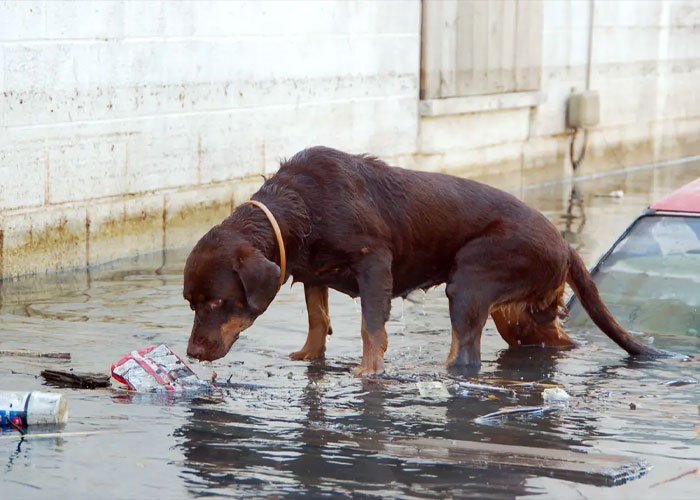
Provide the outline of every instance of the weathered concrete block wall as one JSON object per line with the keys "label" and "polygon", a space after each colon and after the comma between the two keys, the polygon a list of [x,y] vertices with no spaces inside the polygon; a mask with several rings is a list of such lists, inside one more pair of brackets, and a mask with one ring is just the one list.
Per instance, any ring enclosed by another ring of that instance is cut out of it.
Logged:
{"label": "weathered concrete block wall", "polygon": [[246,198],[262,178],[276,169],[280,158],[312,145],[325,144],[352,151],[372,151],[384,156],[411,155],[416,149],[420,5],[419,1],[275,2],[41,2],[0,2],[0,277],[101,262],[122,255],[192,242],[198,220],[202,230],[228,213],[232,205]]}

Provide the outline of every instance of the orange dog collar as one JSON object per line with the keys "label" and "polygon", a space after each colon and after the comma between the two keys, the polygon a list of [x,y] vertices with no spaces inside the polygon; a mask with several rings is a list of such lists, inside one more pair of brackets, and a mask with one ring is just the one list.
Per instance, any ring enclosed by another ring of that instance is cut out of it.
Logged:
{"label": "orange dog collar", "polygon": [[272,212],[262,203],[255,200],[250,200],[242,204],[251,204],[263,211],[270,223],[274,231],[279,249],[280,259],[280,277],[278,287],[279,289],[284,282],[286,273],[286,256],[284,244],[280,228]]}

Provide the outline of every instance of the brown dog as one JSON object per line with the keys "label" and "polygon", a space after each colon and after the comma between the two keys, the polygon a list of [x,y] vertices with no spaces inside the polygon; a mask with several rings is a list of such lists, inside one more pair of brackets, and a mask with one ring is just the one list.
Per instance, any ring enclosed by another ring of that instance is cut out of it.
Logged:
{"label": "brown dog", "polygon": [[[196,314],[187,353],[203,361],[224,357],[243,330],[268,308],[283,281],[290,277],[304,284],[309,323],[308,339],[300,351],[291,354],[293,359],[304,360],[324,357],[326,338],[331,332],[328,304],[328,288],[361,298],[363,354],[357,374],[383,372],[387,337],[385,329],[392,297],[403,296],[418,288],[424,289],[447,282],[453,342],[446,362],[450,365],[480,365],[480,335],[490,313],[502,337],[510,345],[569,346],[572,342],[558,323],[565,283],[569,283],[596,325],[627,352],[634,355],[659,355],[663,353],[639,342],[617,323],[603,303],[582,260],[545,217],[506,192],[472,181],[447,175],[390,167],[372,156],[348,154],[322,146],[304,150],[282,164],[277,174],[266,182],[253,197],[260,205],[244,204],[197,242],[185,265],[184,294]],[[288,267],[282,277],[280,268],[282,249],[286,250]],[[278,243],[273,223],[278,223],[283,244]]]}

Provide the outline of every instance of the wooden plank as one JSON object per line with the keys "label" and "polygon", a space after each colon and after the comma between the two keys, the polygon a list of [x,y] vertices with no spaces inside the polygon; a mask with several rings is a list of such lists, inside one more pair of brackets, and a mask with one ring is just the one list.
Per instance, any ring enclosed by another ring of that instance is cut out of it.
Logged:
{"label": "wooden plank", "polygon": [[509,92],[524,90],[534,90],[539,88],[541,71],[542,5],[540,0],[497,0],[492,1],[472,0],[438,0],[422,2],[421,99],[435,99]]}
{"label": "wooden plank", "polygon": [[442,0],[441,48],[440,81],[439,97],[451,97],[457,95],[457,42],[457,0]]}
{"label": "wooden plank", "polygon": [[541,0],[517,0],[516,14],[515,79],[515,88],[519,91],[539,89],[541,78],[542,26],[542,19],[543,15],[542,4]]}
{"label": "wooden plank", "polygon": [[542,101],[542,94],[538,91],[480,95],[465,96],[439,99],[432,99],[422,100],[419,104],[419,111],[422,116],[441,116],[455,114],[475,113],[489,111],[493,111],[505,109],[514,109],[537,106]]}
{"label": "wooden plank", "polygon": [[96,373],[74,372],[54,370],[45,369],[40,374],[49,384],[61,387],[90,388],[110,387],[110,376],[105,374]]}
{"label": "wooden plank", "polygon": [[71,360],[71,354],[63,352],[46,352],[23,350],[0,350],[0,356],[32,357],[41,358],[46,358],[66,360]]}
{"label": "wooden plank", "polygon": [[442,2],[422,2],[421,71],[421,82],[420,99],[436,98],[439,97],[440,80],[441,48],[441,30]]}
{"label": "wooden plank", "polygon": [[516,0],[503,0],[502,34],[501,55],[500,59],[501,63],[501,74],[500,78],[502,87],[502,92],[508,92],[516,90],[515,77],[515,54],[516,32]]}
{"label": "wooden plank", "polygon": [[498,444],[482,442],[427,438],[401,439],[381,441],[379,448],[382,453],[402,458],[408,461],[423,461],[427,460],[457,464],[469,467],[504,469],[541,476],[554,477],[584,483],[600,485],[613,485],[637,478],[650,470],[647,462],[639,458],[627,456],[577,452],[568,450],[539,448]]}
{"label": "wooden plank", "polygon": [[457,9],[456,50],[456,73],[457,96],[463,96],[475,94],[474,77],[474,2],[473,0],[465,0],[458,3]]}
{"label": "wooden plank", "polygon": [[503,92],[501,70],[502,70],[501,55],[501,48],[504,41],[503,34],[503,10],[504,2],[501,1],[487,2],[488,10],[488,31],[486,48],[487,50],[487,87],[488,93]]}
{"label": "wooden plank", "polygon": [[421,99],[449,97],[457,95],[456,77],[457,41],[456,37],[457,23],[457,0],[448,0],[444,1],[423,2],[422,8],[421,89]]}
{"label": "wooden plank", "polygon": [[489,2],[476,1],[473,6],[473,27],[472,31],[473,35],[472,48],[473,73],[472,78],[472,94],[483,94],[488,93],[488,46]]}
{"label": "wooden plank", "polygon": [[139,431],[131,430],[126,431],[117,429],[111,429],[109,430],[81,431],[65,432],[35,433],[28,432],[24,434],[17,434],[11,433],[0,435],[0,440],[17,439],[28,439],[55,438],[78,437],[97,435],[121,433],[119,434],[130,433],[140,432]]}

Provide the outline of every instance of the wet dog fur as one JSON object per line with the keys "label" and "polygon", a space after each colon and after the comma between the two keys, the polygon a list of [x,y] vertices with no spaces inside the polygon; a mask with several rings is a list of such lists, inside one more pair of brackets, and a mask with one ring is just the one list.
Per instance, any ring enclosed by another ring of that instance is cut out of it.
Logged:
{"label": "wet dog fur", "polygon": [[[288,265],[285,277],[304,284],[309,326],[306,343],[290,356],[298,361],[324,357],[327,336],[332,333],[328,304],[329,287],[361,300],[363,354],[357,374],[374,374],[383,371],[388,340],[385,328],[392,298],[445,283],[452,326],[452,342],[447,361],[449,366],[479,366],[482,330],[490,314],[508,345],[564,346],[573,344],[560,325],[565,283],[569,283],[596,324],[627,352],[637,355],[655,355],[659,352],[635,339],[616,322],[602,302],[593,281],[579,256],[545,217],[510,194],[484,184],[453,176],[391,167],[370,155],[352,155],[322,146],[301,151],[282,164],[279,170],[252,198],[267,205],[279,223],[287,251]],[[271,224],[259,208],[245,204],[209,232],[195,245],[185,265],[184,296],[196,314],[187,353],[203,361],[224,357],[243,330],[267,309],[278,291],[279,251]]]}

